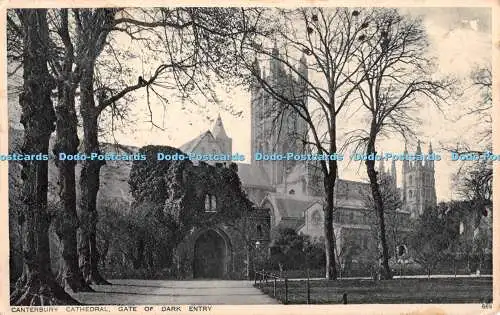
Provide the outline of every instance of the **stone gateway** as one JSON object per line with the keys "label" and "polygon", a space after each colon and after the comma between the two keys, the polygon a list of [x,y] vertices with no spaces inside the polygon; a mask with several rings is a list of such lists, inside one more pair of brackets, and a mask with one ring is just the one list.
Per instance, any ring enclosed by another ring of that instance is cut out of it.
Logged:
{"label": "stone gateway", "polygon": [[231,249],[227,235],[226,240],[217,232],[213,229],[209,229],[204,231],[197,236],[194,246],[193,269],[193,278],[222,278],[228,273],[231,260]]}
{"label": "stone gateway", "polygon": [[202,162],[194,164],[190,161],[182,159],[158,162],[154,159],[158,151],[172,155],[185,153],[175,148],[160,146],[148,146],[140,149],[140,153],[148,156],[145,161],[133,161],[129,184],[135,200],[133,207],[138,208],[144,205],[148,205],[159,210],[164,216],[166,221],[172,222],[169,227],[173,236],[172,257],[171,267],[179,279],[245,279],[251,276],[256,267],[255,257],[267,257],[270,234],[270,217],[269,210],[254,207],[241,187],[236,164],[212,166]]}

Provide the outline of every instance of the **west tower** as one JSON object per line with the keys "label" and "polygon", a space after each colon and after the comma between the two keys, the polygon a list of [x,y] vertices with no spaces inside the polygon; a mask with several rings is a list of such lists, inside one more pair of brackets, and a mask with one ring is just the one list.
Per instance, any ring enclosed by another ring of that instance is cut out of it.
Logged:
{"label": "west tower", "polygon": [[[425,161],[420,160],[410,161],[405,160],[403,163],[403,202],[405,209],[411,213],[411,217],[415,218],[423,214],[427,207],[438,205],[437,204],[435,182],[435,172],[434,161],[425,160]],[[418,141],[417,147],[415,155],[422,155],[422,151],[420,141]],[[429,144],[428,155],[433,153],[431,144]],[[408,152],[405,144],[405,156]]]}

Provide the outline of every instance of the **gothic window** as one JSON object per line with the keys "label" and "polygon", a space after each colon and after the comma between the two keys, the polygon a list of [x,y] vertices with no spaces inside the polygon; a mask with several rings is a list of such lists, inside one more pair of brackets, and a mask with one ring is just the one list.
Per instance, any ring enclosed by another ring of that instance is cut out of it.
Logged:
{"label": "gothic window", "polygon": [[335,222],[339,222],[340,223],[341,218],[340,213],[339,211],[335,211],[334,216],[334,220]]}
{"label": "gothic window", "polygon": [[182,173],[182,181],[185,185],[187,183],[188,179],[188,173],[186,169],[184,169]]}
{"label": "gothic window", "polygon": [[406,254],[407,250],[405,245],[399,245],[397,248],[397,254],[398,256],[402,256]]}
{"label": "gothic window", "polygon": [[311,218],[312,224],[315,226],[319,226],[321,223],[322,219],[321,215],[319,211],[316,211],[312,214]]}
{"label": "gothic window", "polygon": [[347,183],[340,183],[338,187],[338,193],[340,198],[347,199],[348,187]]}
{"label": "gothic window", "polygon": [[409,177],[409,184],[412,185],[413,185],[413,177],[411,174]]}
{"label": "gothic window", "polygon": [[205,197],[205,212],[215,212],[216,210],[216,198],[214,195],[206,194]]}
{"label": "gothic window", "polygon": [[257,225],[256,229],[257,231],[257,236],[259,239],[263,238],[263,234],[262,227],[261,225]]}
{"label": "gothic window", "polygon": [[211,210],[214,211],[216,210],[217,206],[216,202],[216,198],[213,194],[211,197]]}
{"label": "gothic window", "polygon": [[210,197],[207,193],[207,195],[205,195],[205,211],[210,211],[210,206],[211,208],[210,201]]}
{"label": "gothic window", "polygon": [[413,196],[413,194],[411,190],[409,190],[409,198],[412,198]]}

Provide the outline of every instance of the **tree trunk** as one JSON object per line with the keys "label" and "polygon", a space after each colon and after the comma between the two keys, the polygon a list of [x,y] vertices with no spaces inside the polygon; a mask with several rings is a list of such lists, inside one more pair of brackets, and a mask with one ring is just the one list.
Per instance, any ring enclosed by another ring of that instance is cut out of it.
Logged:
{"label": "tree trunk", "polygon": [[[15,289],[10,298],[11,305],[44,305],[79,304],[59,286],[52,275],[50,267],[50,257],[49,234],[50,217],[47,208],[48,178],[48,162],[44,160],[36,161],[23,161],[21,178],[23,182],[23,199],[24,205],[20,222],[22,229],[24,265],[22,275],[15,285]],[[22,111],[21,122],[24,127],[25,136],[22,150],[24,154],[48,154],[50,136],[54,129],[55,116],[50,95],[55,84],[47,69],[48,49],[48,28],[46,16],[46,10],[37,10],[29,9],[19,11],[19,15],[24,31],[23,73],[24,85],[19,100]]]}
{"label": "tree trunk", "polygon": [[466,269],[468,274],[472,273],[471,272],[470,263],[470,255],[471,254],[467,253],[467,264]]}
{"label": "tree trunk", "polygon": [[96,245],[96,226],[98,218],[97,209],[97,198],[100,182],[100,167],[106,163],[97,159],[91,160],[90,157],[92,153],[100,154],[98,138],[98,112],[95,104],[93,86],[94,74],[93,63],[90,63],[83,69],[80,83],[81,97],[80,111],[83,123],[84,135],[83,141],[84,151],[88,158],[82,162],[82,166],[80,180],[81,198],[80,203],[81,214],[80,218],[81,222],[79,240],[79,264],[85,280],[88,284],[110,284],[99,274],[98,269],[99,254]]}
{"label": "tree trunk", "polygon": [[76,208],[76,190],[75,169],[76,161],[72,160],[58,160],[58,153],[72,154],[76,154],[78,151],[79,140],[77,134],[77,116],[75,110],[75,95],[76,85],[72,82],[73,80],[71,72],[73,63],[72,60],[73,51],[68,51],[65,67],[65,72],[61,77],[58,83],[58,103],[56,107],[56,114],[57,118],[56,125],[56,140],[53,151],[56,156],[56,165],[59,171],[59,185],[60,189],[59,194],[62,205],[62,212],[58,214],[57,218],[56,231],[60,241],[61,254],[62,260],[58,276],[59,283],[66,289],[74,292],[85,291],[94,291],[85,282],[78,265],[77,238],[78,220]]}
{"label": "tree trunk", "polygon": [[325,277],[329,280],[333,280],[337,279],[337,271],[335,255],[336,240],[333,227],[334,193],[335,176],[336,172],[332,172],[331,169],[329,174],[325,176],[324,184],[326,197],[326,202],[324,208],[324,227],[325,243],[326,265],[326,273]]}
{"label": "tree trunk", "polygon": [[[379,229],[379,242],[381,249],[381,261],[380,266],[382,269],[381,279],[392,279],[392,274],[389,265],[389,254],[386,236],[386,230],[384,214],[384,207],[377,176],[377,172],[375,170],[375,161],[367,159],[365,163],[367,168],[367,172],[370,182],[370,186],[374,202],[375,210],[378,219]],[[372,154],[376,154],[375,149],[375,130],[373,125],[370,132],[370,139],[366,150],[367,155]]]}
{"label": "tree trunk", "polygon": [[250,251],[250,247],[249,242],[247,239],[246,250],[246,278],[247,280],[251,280],[250,269],[250,258],[251,256]]}
{"label": "tree trunk", "polygon": [[453,267],[454,271],[454,276],[456,279],[457,273],[456,259],[454,259]]}
{"label": "tree trunk", "polygon": [[143,266],[144,256],[144,241],[142,237],[143,236],[139,236],[138,240],[136,240],[136,249],[137,255],[134,259],[133,264],[134,269],[138,269]]}

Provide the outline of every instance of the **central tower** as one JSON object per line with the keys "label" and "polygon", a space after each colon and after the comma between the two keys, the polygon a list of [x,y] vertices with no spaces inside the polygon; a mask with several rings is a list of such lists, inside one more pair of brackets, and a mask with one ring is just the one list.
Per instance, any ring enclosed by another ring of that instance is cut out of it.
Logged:
{"label": "central tower", "polygon": [[[306,59],[304,55],[300,58],[299,64],[292,75],[292,70],[286,71],[283,64],[283,60],[275,43],[269,63],[269,74],[260,68],[259,60],[255,59],[253,66],[254,74],[260,79],[254,79],[251,85],[251,163],[260,165],[266,169],[272,185],[277,185],[283,183],[288,173],[299,161],[257,161],[255,157],[256,153],[272,154],[276,153],[285,154],[289,152],[300,154],[305,152],[307,133],[307,122],[299,115],[298,108],[307,106],[307,83],[308,72]],[[278,100],[282,97],[284,101]]]}

